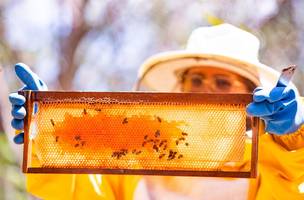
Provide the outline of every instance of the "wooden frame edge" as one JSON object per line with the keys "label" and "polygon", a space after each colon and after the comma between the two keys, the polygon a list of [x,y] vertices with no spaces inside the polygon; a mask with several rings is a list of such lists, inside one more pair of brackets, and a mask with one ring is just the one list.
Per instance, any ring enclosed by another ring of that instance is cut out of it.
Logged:
{"label": "wooden frame edge", "polygon": [[200,171],[178,170],[154,170],[132,169],[94,169],[82,168],[84,169],[78,168],[28,168],[28,172],[31,173],[54,173],[63,174],[67,173],[78,174],[117,174],[126,175],[130,174],[135,175],[146,175],[169,176],[190,176],[213,177],[224,177],[245,178],[250,178],[251,176],[251,172],[247,171],[242,172],[224,171]]}
{"label": "wooden frame edge", "polygon": [[25,173],[29,172],[28,171],[28,165],[29,159],[28,155],[29,151],[29,137],[30,123],[33,110],[32,107],[32,92],[30,91],[21,91],[18,93],[22,95],[25,97],[26,101],[26,107],[25,105],[26,113],[27,113],[24,119],[24,144],[23,149],[24,147],[23,153],[23,157],[24,157],[22,165],[22,171]]}
{"label": "wooden frame edge", "polygon": [[252,117],[251,123],[252,131],[252,144],[251,161],[251,170],[250,178],[255,178],[257,176],[257,172],[258,154],[258,139],[260,128],[260,121],[258,117]]}

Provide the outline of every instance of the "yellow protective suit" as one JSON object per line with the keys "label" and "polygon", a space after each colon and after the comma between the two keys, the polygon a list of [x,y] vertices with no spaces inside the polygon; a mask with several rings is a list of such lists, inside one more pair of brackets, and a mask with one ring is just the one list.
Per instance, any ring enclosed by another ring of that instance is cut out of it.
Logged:
{"label": "yellow protective suit", "polygon": [[[252,199],[266,200],[273,199],[304,199],[304,124],[294,133],[282,136],[277,136],[269,134],[264,134],[259,137],[259,147],[258,176],[256,179],[246,179],[249,183],[245,186],[250,188],[246,190],[245,199]],[[58,175],[48,174],[27,174],[27,190],[34,195],[43,199],[70,200],[87,199],[91,200],[100,199],[105,199],[109,200],[116,199],[122,200],[127,199],[133,199],[140,180],[147,178],[141,176],[113,175],[66,175],[62,174]],[[176,185],[184,184],[188,184],[188,189],[193,186],[189,186],[189,178],[159,177],[152,177],[154,181],[153,183],[157,184],[157,179],[171,181],[177,180],[180,182]],[[233,179],[226,179],[220,177],[221,181],[225,181],[229,184],[234,184]],[[225,186],[217,188],[217,191],[210,191],[210,193],[220,193]],[[230,196],[226,198],[240,199],[240,197]],[[208,184],[208,178],[197,178],[196,176],[195,180],[203,179],[207,179],[206,184]],[[203,195],[198,199],[206,199]]]}

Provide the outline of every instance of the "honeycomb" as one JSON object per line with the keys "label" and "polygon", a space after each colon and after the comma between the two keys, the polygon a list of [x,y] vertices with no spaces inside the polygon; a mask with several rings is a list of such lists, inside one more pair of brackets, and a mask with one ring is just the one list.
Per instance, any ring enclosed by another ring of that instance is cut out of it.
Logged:
{"label": "honeycomb", "polygon": [[[86,98],[74,100],[69,99],[61,100],[51,100],[46,99],[34,102],[39,111],[32,115],[29,123],[28,142],[32,147],[28,153],[28,159],[34,159],[38,161],[30,162],[30,168],[103,169],[120,169],[196,171],[236,171],[235,167],[243,165],[249,158],[251,149],[247,147],[253,142],[246,134],[246,119],[245,104],[236,104],[210,103],[194,104],[182,102],[139,102],[97,101]],[[245,166],[237,171],[250,171],[250,165]]]}

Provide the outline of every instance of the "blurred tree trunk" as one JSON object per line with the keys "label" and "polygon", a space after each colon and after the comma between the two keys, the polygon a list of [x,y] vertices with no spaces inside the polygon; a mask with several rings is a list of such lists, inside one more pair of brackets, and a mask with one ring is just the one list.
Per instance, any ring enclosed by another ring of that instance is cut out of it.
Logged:
{"label": "blurred tree trunk", "polygon": [[60,38],[59,48],[60,54],[60,65],[59,82],[61,89],[67,90],[72,88],[72,82],[77,71],[79,66],[75,61],[75,54],[76,50],[82,39],[86,34],[89,30],[89,28],[85,21],[85,10],[88,0],[78,0],[76,1],[68,1],[69,4],[72,11],[72,20],[73,20],[70,34],[66,37]]}
{"label": "blurred tree trunk", "polygon": [[2,124],[3,118],[2,120],[2,115],[0,115],[0,133],[4,133],[4,131],[5,133],[4,128]]}
{"label": "blurred tree trunk", "polygon": [[[71,9],[72,13],[72,24],[70,28],[70,32],[67,36],[59,38],[60,67],[60,71],[58,76],[59,84],[59,88],[64,90],[68,90],[73,89],[73,81],[76,73],[81,63],[76,63],[76,52],[79,45],[84,37],[91,31],[95,31],[102,32],[104,28],[112,25],[117,20],[121,17],[120,15],[124,8],[124,5],[128,2],[126,1],[112,0],[106,4],[105,12],[98,22],[98,23],[91,26],[86,22],[85,17],[86,7],[90,0],[67,0]],[[115,34],[113,34],[114,40],[115,42]],[[79,57],[77,60],[81,60]]]}

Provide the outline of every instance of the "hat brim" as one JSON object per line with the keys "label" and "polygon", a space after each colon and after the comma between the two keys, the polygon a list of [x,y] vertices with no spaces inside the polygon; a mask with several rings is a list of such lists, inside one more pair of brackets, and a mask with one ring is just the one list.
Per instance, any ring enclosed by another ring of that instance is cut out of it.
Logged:
{"label": "hat brim", "polygon": [[163,53],[161,53],[151,57],[144,62],[141,67],[138,74],[138,83],[139,87],[142,85],[150,90],[168,92],[174,92],[179,91],[177,73],[192,67],[213,67],[220,68],[234,72],[248,79],[258,86],[262,85],[266,87],[274,87],[279,76],[278,72],[271,68],[258,62],[249,62],[243,61],[229,57],[213,54],[205,54],[185,50],[181,51],[174,51]]}

